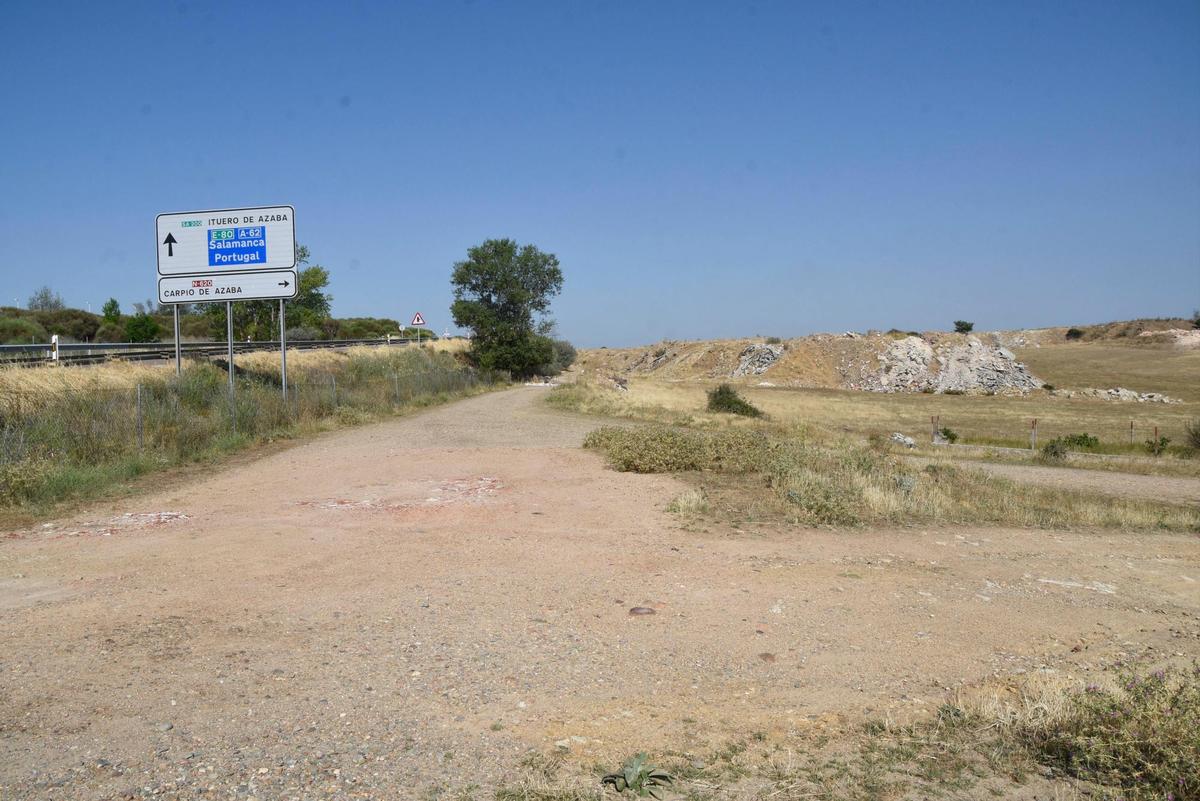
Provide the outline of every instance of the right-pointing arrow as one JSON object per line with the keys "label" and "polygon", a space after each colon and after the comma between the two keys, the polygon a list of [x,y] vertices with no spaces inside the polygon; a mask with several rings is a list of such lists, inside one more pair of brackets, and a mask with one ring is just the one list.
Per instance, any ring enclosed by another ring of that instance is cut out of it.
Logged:
{"label": "right-pointing arrow", "polygon": [[289,281],[285,280],[285,281],[279,283],[278,285],[281,286],[286,287],[290,285]]}

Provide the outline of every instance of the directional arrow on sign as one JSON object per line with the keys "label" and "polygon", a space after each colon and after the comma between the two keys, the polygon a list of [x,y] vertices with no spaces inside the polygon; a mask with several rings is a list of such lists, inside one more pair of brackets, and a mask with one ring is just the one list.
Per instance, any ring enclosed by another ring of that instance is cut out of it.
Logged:
{"label": "directional arrow on sign", "polygon": [[173,245],[177,243],[177,240],[174,238],[173,233],[169,233],[162,243],[168,246],[168,257],[173,256]]}
{"label": "directional arrow on sign", "polygon": [[286,281],[280,282],[277,284],[280,286],[286,287],[290,285],[290,282]]}

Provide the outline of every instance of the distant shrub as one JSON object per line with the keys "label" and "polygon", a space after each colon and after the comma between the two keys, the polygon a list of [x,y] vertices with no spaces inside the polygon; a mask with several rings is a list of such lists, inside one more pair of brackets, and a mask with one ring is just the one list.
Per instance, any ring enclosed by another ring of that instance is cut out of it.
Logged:
{"label": "distant shrub", "polygon": [[1100,444],[1098,438],[1085,433],[1073,434],[1062,436],[1061,439],[1068,448],[1088,450],[1096,448]]}
{"label": "distant shrub", "polygon": [[1165,453],[1170,442],[1169,438],[1161,435],[1157,440],[1153,439],[1149,439],[1145,441],[1145,446],[1150,454],[1157,457]]}
{"label": "distant shrub", "polygon": [[310,341],[319,340],[323,337],[320,331],[311,327],[301,326],[287,328],[286,336],[289,341]]}
{"label": "distant shrub", "polygon": [[0,317],[0,344],[18,344],[43,343],[49,341],[49,336],[44,328],[34,320],[26,318]]}
{"label": "distant shrub", "polygon": [[708,399],[707,408],[709,412],[727,413],[750,417],[762,417],[762,412],[740,396],[734,388],[728,384],[722,384],[708,392]]}
{"label": "distant shrub", "polygon": [[1055,385],[1049,383],[1045,383],[1042,385],[1042,389],[1051,392],[1055,391],[1056,388]]}
{"label": "distant shrub", "polygon": [[1068,444],[1061,438],[1055,438],[1045,444],[1041,450],[1041,456],[1043,460],[1050,461],[1060,461],[1065,460],[1068,454]]}
{"label": "distant shrub", "polygon": [[95,334],[94,341],[106,343],[119,342],[125,341],[125,328],[119,324],[106,322],[99,327]]}
{"label": "distant shrub", "polygon": [[780,344],[782,341],[780,337],[774,336],[770,336],[765,339],[766,344]]}
{"label": "distant shrub", "polygon": [[958,441],[959,437],[959,434],[948,427],[944,427],[939,430],[940,436],[948,442],[952,444]]}
{"label": "distant shrub", "polygon": [[966,334],[972,332],[974,327],[974,323],[969,321],[961,320],[956,320],[954,323],[954,329],[956,333]]}
{"label": "distant shrub", "polygon": [[966,394],[964,390],[958,389],[949,389],[945,390],[941,393],[947,395],[960,396]]}
{"label": "distant shrub", "polygon": [[1200,452],[1200,418],[1196,418],[1186,422],[1184,428],[1185,430],[1186,442],[1189,448],[1196,452]]}
{"label": "distant shrub", "polygon": [[1078,328],[1073,327],[1069,328],[1065,335],[1067,340],[1076,340],[1082,338],[1084,334],[1082,330]]}
{"label": "distant shrub", "polygon": [[127,319],[125,326],[125,334],[128,342],[135,343],[144,343],[157,342],[161,334],[161,328],[158,322],[152,317],[146,314],[139,314]]}

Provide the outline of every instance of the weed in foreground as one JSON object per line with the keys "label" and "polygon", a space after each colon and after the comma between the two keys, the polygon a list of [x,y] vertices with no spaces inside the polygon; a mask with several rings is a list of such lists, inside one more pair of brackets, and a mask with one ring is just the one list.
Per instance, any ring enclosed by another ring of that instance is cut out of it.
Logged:
{"label": "weed in foreground", "polygon": [[746,400],[729,384],[721,384],[707,393],[707,410],[711,412],[727,413],[756,418],[762,416],[762,412]]}

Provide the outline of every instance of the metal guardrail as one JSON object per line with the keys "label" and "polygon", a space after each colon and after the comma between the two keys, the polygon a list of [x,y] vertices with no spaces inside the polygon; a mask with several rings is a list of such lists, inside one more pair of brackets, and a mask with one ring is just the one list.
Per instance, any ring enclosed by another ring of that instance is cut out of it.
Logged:
{"label": "metal guardrail", "polygon": [[[142,361],[174,358],[175,350],[174,343],[59,343],[59,362],[66,364],[87,364],[115,359],[133,361]],[[0,345],[0,364],[27,366],[41,365],[53,361],[51,343],[32,343],[27,345]],[[368,338],[336,340],[287,340],[288,350],[334,349],[362,345],[404,345],[417,342],[415,338]],[[180,345],[183,356],[204,357],[225,355],[229,351],[227,342],[185,342]],[[234,354],[268,350],[280,350],[280,340],[264,341],[234,342]]]}

